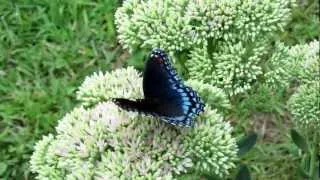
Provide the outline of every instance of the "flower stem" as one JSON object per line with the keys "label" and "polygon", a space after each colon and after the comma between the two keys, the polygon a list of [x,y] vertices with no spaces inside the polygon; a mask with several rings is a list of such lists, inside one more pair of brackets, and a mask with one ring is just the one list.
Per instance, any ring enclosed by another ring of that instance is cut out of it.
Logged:
{"label": "flower stem", "polygon": [[313,138],[313,143],[311,144],[314,144],[313,148],[312,148],[310,153],[311,155],[310,166],[310,170],[309,174],[312,179],[316,180],[318,178],[317,175],[316,166],[317,168],[317,151],[318,153],[317,149],[318,137],[318,132],[315,132],[315,134]]}

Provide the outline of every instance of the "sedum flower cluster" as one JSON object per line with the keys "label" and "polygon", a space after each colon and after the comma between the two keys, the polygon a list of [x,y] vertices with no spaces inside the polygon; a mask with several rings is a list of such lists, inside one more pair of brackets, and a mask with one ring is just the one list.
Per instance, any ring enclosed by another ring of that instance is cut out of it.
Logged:
{"label": "sedum flower cluster", "polygon": [[231,105],[227,95],[222,89],[218,88],[215,86],[213,86],[210,84],[194,80],[188,80],[187,79],[186,84],[194,89],[199,93],[201,97],[206,103],[208,105],[213,108],[218,110],[219,112],[223,112],[231,108]]}
{"label": "sedum flower cluster", "polygon": [[288,104],[289,109],[293,117],[293,119],[298,126],[310,129],[312,128],[316,128],[316,129],[320,127],[320,86],[319,82],[313,82],[315,83],[305,84],[300,86],[297,90],[290,98]]}
{"label": "sedum flower cluster", "polygon": [[252,84],[256,82],[257,78],[263,73],[260,64],[264,55],[266,54],[265,47],[262,43],[253,47],[247,47],[241,42],[235,44],[228,42],[222,42],[217,44],[217,50],[211,54],[207,53],[208,51],[207,46],[195,48],[191,51],[191,58],[187,60],[186,65],[188,68],[190,74],[190,78],[195,80],[199,80],[201,79],[208,83],[224,89],[228,93],[226,94],[232,95],[244,92],[250,89]]}
{"label": "sedum flower cluster", "polygon": [[77,99],[81,101],[84,106],[89,106],[97,104],[99,102],[105,101],[115,97],[122,98],[143,98],[142,81],[141,74],[132,67],[129,67],[125,70],[121,69],[117,69],[111,73],[107,72],[105,73],[99,72],[94,74],[90,76],[87,76],[82,84],[78,89],[77,94]]}
{"label": "sedum flower cluster", "polygon": [[291,66],[290,71],[301,85],[297,89],[295,93],[290,97],[288,104],[289,109],[293,117],[293,119],[299,127],[311,129],[316,129],[320,127],[320,72],[319,49],[319,40],[314,40],[308,44],[300,45],[293,46],[290,50],[290,54],[294,60]]}
{"label": "sedum flower cluster", "polygon": [[226,41],[233,40],[254,41],[266,35],[266,33],[282,30],[290,16],[290,7],[294,5],[294,1],[282,0],[250,1],[252,0],[236,0],[232,1],[226,0],[178,0],[174,1],[168,0],[161,1],[153,0],[126,0],[123,4],[117,11],[115,15],[115,20],[120,42],[127,48],[131,50],[138,47],[158,47],[163,48],[169,51],[179,51],[188,49],[196,44],[202,44],[210,38]]}
{"label": "sedum flower cluster", "polygon": [[[193,128],[187,128],[171,126],[155,118],[121,110],[108,99],[115,97],[122,97],[134,99],[142,97],[142,79],[137,71],[129,67],[125,69],[119,69],[109,73],[98,73],[88,77],[80,87],[77,96],[82,103],[60,120],[56,130],[56,135],[50,134],[46,136],[35,145],[35,150],[31,158],[31,170],[37,174],[37,179],[148,179],[173,179],[182,174],[196,171],[201,173],[213,173],[221,177],[226,176],[235,165],[234,163],[237,158],[237,147],[235,138],[231,136],[232,128],[230,124],[224,121],[222,116],[214,109],[208,106],[202,114],[196,120],[197,126]],[[208,90],[215,89],[210,86],[190,82],[190,84],[196,84],[197,88],[202,89],[200,93],[204,93]],[[218,92],[213,98],[228,104],[224,99],[225,95],[217,89],[214,90]]]}
{"label": "sedum flower cluster", "polygon": [[[146,48],[159,47],[168,51],[178,59],[186,56],[179,56],[186,54],[188,58],[178,61],[183,64],[192,79],[215,85],[222,89],[229,95],[234,95],[248,91],[256,81],[265,81],[269,84],[276,83],[285,86],[282,81],[288,77],[280,68],[275,70],[270,68],[282,63],[281,60],[287,53],[286,49],[273,48],[268,40],[271,39],[273,33],[283,30],[291,15],[291,8],[296,5],[294,0],[267,0],[263,1],[241,0],[236,0],[232,1],[226,0],[188,0],[172,1],[166,0],[162,1],[152,0],[127,0],[123,4],[117,11],[115,17],[119,40],[123,46],[131,51],[137,48]],[[282,47],[281,42],[276,45]]]}
{"label": "sedum flower cluster", "polygon": [[118,37],[121,44],[130,50],[139,46],[146,47],[144,46],[159,47],[170,51],[181,50],[188,45],[192,45],[187,36],[191,28],[185,18],[183,18],[185,13],[185,7],[189,4],[187,0],[172,1],[168,0],[161,1],[151,0],[127,0],[129,1],[124,1],[122,7],[117,10],[115,16],[117,29],[119,33]]}
{"label": "sedum flower cluster", "polygon": [[273,52],[271,56],[268,61],[267,66],[265,69],[264,77],[266,85],[274,89],[281,88],[288,88],[293,79],[294,75],[294,74],[290,72],[294,63],[294,58],[291,54],[290,51],[290,47],[284,45],[283,43],[277,42],[273,48]]}
{"label": "sedum flower cluster", "polygon": [[311,83],[315,81],[320,81],[320,77],[319,75],[320,71],[319,66],[320,66],[319,55],[319,40],[314,40],[307,44],[297,45],[290,48],[289,53],[292,59],[293,59],[289,68],[291,76],[294,76],[299,83]]}

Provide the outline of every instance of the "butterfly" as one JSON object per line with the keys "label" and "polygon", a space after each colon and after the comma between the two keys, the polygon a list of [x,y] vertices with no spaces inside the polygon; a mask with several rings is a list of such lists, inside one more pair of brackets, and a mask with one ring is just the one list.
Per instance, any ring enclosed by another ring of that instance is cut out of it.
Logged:
{"label": "butterfly", "polygon": [[187,127],[194,127],[194,119],[200,112],[204,111],[205,106],[203,102],[196,92],[190,87],[184,85],[183,80],[178,76],[177,72],[171,64],[171,58],[162,50],[157,48],[152,50],[146,62],[143,78],[143,85],[144,99],[131,100],[122,98],[113,98],[112,101],[121,108],[130,111],[135,111],[156,117],[168,123],[175,125]]}

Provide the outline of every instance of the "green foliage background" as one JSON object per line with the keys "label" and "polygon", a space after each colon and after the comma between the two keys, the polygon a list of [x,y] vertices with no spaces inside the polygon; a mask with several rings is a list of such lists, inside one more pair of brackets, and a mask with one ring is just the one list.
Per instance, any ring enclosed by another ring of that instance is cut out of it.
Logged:
{"label": "green foliage background", "polygon": [[[138,52],[129,57],[127,52],[123,51],[117,43],[113,19],[115,10],[121,4],[115,0],[71,0],[67,1],[57,0],[44,0],[40,1],[32,0],[0,0],[0,179],[34,179],[29,170],[29,158],[32,152],[34,143],[44,134],[51,132],[59,119],[74,106],[75,102],[74,92],[87,75],[99,70],[104,71],[129,64],[134,65],[141,68],[141,59],[144,53]],[[265,123],[266,130],[255,149],[246,155],[245,159],[256,176],[259,175],[259,179],[268,179],[273,178],[288,179],[296,177],[294,173],[297,149],[289,138],[289,130],[291,126],[286,114],[283,104],[288,97],[287,92],[279,92],[269,99],[268,91],[262,88],[258,96],[242,101],[234,109],[234,117],[237,121],[236,132],[256,130],[260,123]],[[320,25],[318,16],[319,10],[319,2],[315,0],[299,1],[299,5],[293,12],[293,19],[279,38],[288,45],[293,45],[310,41],[320,36]],[[253,104],[258,104],[255,108],[251,108]],[[270,103],[258,103],[267,101]]]}

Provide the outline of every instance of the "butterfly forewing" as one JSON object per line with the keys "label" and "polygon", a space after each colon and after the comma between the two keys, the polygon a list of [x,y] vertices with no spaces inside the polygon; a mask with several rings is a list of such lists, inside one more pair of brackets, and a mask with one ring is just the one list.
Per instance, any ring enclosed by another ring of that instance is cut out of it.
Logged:
{"label": "butterfly forewing", "polygon": [[171,68],[169,57],[167,54],[160,50],[153,50],[148,59],[145,67],[143,79],[143,87],[144,95],[145,99],[153,98],[157,99],[159,98],[162,100],[172,99],[176,95],[175,93],[171,91],[170,86],[172,85],[173,81],[171,77],[173,73],[177,73],[173,70],[170,74],[167,69]]}

